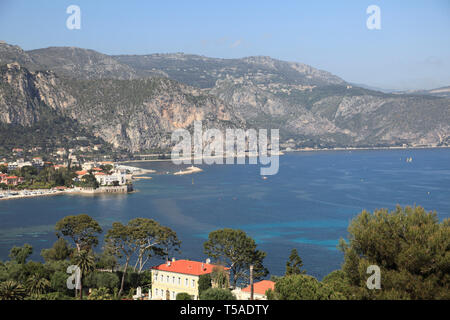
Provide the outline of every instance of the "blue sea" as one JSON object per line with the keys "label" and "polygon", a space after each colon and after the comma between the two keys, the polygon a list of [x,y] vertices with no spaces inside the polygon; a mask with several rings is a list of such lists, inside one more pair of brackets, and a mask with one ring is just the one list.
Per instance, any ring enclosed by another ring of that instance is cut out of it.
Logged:
{"label": "blue sea", "polygon": [[[204,259],[203,243],[211,231],[225,227],[242,229],[255,239],[259,248],[267,253],[264,263],[272,275],[282,275],[291,249],[296,247],[303,261],[307,273],[320,279],[331,271],[340,268],[344,255],[336,248],[339,238],[347,238],[347,228],[351,219],[364,209],[371,210],[382,208],[394,209],[396,205],[421,205],[427,210],[436,211],[440,220],[450,217],[450,149],[412,149],[402,150],[327,151],[289,153],[280,157],[279,173],[262,180],[259,165],[199,165],[205,171],[191,175],[177,176],[165,173],[177,171],[187,166],[177,166],[169,162],[143,162],[130,165],[156,170],[152,180],[140,180],[135,183],[136,192],[128,195],[110,195],[92,196],[70,195],[42,197],[16,200],[0,201],[0,260],[6,260],[11,246],[30,243],[34,249],[32,259],[40,259],[40,249],[51,247],[55,239],[54,224],[64,216],[83,213],[91,215],[106,229],[115,221],[125,222],[136,217],[152,218],[176,231],[182,241],[181,252],[176,254],[175,258]],[[412,156],[413,162],[405,161]]]}

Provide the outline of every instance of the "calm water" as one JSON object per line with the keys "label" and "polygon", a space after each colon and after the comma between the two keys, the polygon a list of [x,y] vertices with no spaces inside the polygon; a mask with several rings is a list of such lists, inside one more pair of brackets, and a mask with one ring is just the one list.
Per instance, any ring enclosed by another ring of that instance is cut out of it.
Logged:
{"label": "calm water", "polygon": [[[134,217],[150,217],[174,229],[182,240],[182,251],[176,258],[204,259],[202,244],[210,231],[224,227],[241,228],[255,239],[261,249],[267,252],[265,263],[272,275],[282,275],[289,252],[294,246],[299,252],[308,273],[320,278],[341,265],[343,256],[336,248],[338,238],[347,236],[346,230],[350,220],[363,209],[387,208],[392,209],[398,204],[404,205],[417,203],[429,210],[436,210],[440,219],[450,217],[450,149],[445,149],[424,150],[358,151],[295,153],[280,157],[280,172],[264,181],[259,174],[259,165],[231,165],[201,166],[205,171],[194,175],[178,176],[154,173],[152,180],[140,180],[134,185],[139,192],[127,195],[83,196],[69,195],[7,201],[0,201],[0,260],[7,259],[9,250],[13,245],[32,244],[34,248],[33,259],[40,259],[40,250],[51,246],[56,239],[54,232],[54,224],[65,215],[84,213],[91,215],[106,229],[114,221],[126,222]],[[134,165],[154,169],[160,173],[173,172],[181,169],[168,162],[147,162]],[[404,159],[411,156],[414,162],[408,163]]]}

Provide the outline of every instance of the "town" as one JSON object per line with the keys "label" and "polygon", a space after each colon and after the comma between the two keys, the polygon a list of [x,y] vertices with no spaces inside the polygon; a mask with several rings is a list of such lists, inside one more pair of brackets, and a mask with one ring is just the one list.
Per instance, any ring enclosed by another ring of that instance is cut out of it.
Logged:
{"label": "town", "polygon": [[[68,193],[83,193],[87,194],[106,193],[125,193],[133,191],[133,179],[138,175],[152,172],[152,170],[146,170],[129,166],[121,165],[104,155],[95,157],[78,156],[73,153],[77,151],[91,151],[91,146],[88,150],[77,148],[80,150],[59,148],[48,154],[43,154],[41,147],[35,147],[28,150],[20,148],[13,148],[10,156],[2,158],[0,162],[0,199],[12,199],[17,198]],[[98,150],[101,146],[93,146],[93,150]]]}

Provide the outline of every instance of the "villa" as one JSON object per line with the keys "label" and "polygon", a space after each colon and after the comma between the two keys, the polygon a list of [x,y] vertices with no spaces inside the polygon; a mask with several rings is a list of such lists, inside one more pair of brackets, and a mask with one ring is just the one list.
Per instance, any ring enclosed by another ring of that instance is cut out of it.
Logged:
{"label": "villa", "polygon": [[[198,300],[198,283],[200,275],[210,274],[216,266],[210,263],[208,258],[206,262],[202,262],[187,260],[173,260],[160,265],[153,267],[151,271],[152,275],[152,300],[175,300],[178,293],[187,293],[192,296],[194,300]],[[229,270],[229,268],[225,268],[225,270]]]}

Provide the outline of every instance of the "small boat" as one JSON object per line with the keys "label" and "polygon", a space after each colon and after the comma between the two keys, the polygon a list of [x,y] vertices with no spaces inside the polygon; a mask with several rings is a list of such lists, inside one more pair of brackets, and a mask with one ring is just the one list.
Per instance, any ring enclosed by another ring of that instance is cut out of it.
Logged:
{"label": "small boat", "polygon": [[268,178],[265,176],[262,177],[263,180],[267,180]]}

